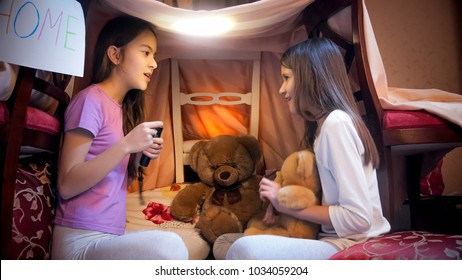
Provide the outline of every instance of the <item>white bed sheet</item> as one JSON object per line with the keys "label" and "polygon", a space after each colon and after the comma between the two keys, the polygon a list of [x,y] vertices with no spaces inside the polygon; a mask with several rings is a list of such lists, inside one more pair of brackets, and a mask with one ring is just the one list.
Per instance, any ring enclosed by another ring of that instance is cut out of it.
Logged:
{"label": "white bed sheet", "polygon": [[166,221],[160,224],[156,224],[149,220],[146,220],[145,215],[143,211],[147,206],[149,202],[154,202],[170,206],[173,199],[178,192],[186,186],[185,184],[173,184],[171,185],[143,192],[144,205],[140,203],[139,194],[138,192],[130,193],[127,196],[127,214],[126,231],[143,230],[165,230],[172,231],[181,236],[187,247],[189,252],[189,258],[192,260],[197,260],[206,259],[210,252],[210,246],[207,241],[204,240],[198,230],[194,228],[194,224],[175,220],[171,221]]}

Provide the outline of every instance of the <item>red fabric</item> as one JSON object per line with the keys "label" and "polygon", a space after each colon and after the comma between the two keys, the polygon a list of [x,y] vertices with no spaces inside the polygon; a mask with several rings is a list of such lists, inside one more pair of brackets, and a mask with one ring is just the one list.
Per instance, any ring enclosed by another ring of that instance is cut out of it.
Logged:
{"label": "red fabric", "polygon": [[32,162],[25,164],[20,164],[17,173],[13,211],[12,240],[13,253],[16,259],[50,259],[52,232],[52,226],[55,213],[56,194],[55,187],[50,180],[52,176],[51,171],[52,168],[51,161],[37,160],[37,162]]}
{"label": "red fabric", "polygon": [[420,184],[420,191],[422,195],[442,195],[445,188],[445,185],[443,180],[442,169],[443,159],[441,159],[433,170],[421,179]]}
{"label": "red fabric", "polygon": [[38,109],[32,107],[28,107],[26,115],[26,120],[25,127],[31,129],[39,130],[44,131],[55,134],[59,134],[59,129],[60,125],[58,120],[52,116]]}
{"label": "red fabric", "polygon": [[406,231],[387,234],[383,236],[371,239],[361,243],[356,244],[333,255],[330,259],[335,260],[422,260],[426,259],[439,260],[458,260],[462,259],[462,235],[449,235],[415,231]]}
{"label": "red fabric", "polygon": [[166,221],[172,221],[173,219],[170,212],[170,206],[165,205],[160,203],[153,202],[149,202],[147,206],[144,210],[142,210],[143,214],[145,214],[145,219],[151,221],[155,224],[161,224],[165,222]]}
{"label": "red fabric", "polygon": [[[47,132],[55,134],[59,134],[59,129],[60,125],[58,120],[52,116],[38,109],[32,107],[28,107],[27,109],[25,123],[25,127],[29,129],[38,130]],[[9,112],[5,102],[0,102],[0,125],[9,123]]]}
{"label": "red fabric", "polygon": [[1,125],[9,123],[9,119],[8,114],[9,116],[7,105],[6,107],[6,102],[0,102],[0,125]]}
{"label": "red fabric", "polygon": [[421,128],[438,127],[445,126],[447,121],[437,116],[422,110],[417,111],[385,110],[383,120],[383,125],[384,129],[391,129],[412,128],[416,128],[423,127]]}
{"label": "red fabric", "polygon": [[[413,111],[391,110],[385,110],[384,113],[383,123],[384,129],[420,128],[443,127],[447,125],[447,121],[435,115],[423,110]],[[434,170],[421,179],[420,184],[421,194],[426,195],[441,195],[444,190],[444,184],[441,170],[442,162],[441,160]]]}

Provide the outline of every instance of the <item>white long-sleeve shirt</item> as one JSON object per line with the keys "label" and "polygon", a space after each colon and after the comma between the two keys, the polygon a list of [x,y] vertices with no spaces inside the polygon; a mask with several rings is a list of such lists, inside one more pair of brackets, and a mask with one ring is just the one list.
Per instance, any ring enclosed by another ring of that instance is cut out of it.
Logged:
{"label": "white long-sleeve shirt", "polygon": [[355,243],[388,232],[390,228],[390,224],[383,216],[378,187],[376,171],[371,164],[364,165],[364,147],[349,115],[340,110],[335,110],[329,114],[320,129],[320,133],[316,138],[314,144],[317,165],[322,186],[322,205],[329,205],[329,214],[334,227],[322,225],[320,236],[322,240],[330,242],[342,249]]}

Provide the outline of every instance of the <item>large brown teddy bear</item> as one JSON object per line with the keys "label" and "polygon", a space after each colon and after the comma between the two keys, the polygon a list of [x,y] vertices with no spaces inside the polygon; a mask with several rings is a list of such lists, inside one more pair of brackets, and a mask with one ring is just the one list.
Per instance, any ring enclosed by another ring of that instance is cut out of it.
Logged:
{"label": "large brown teddy bear", "polygon": [[259,197],[259,183],[262,177],[256,174],[256,167],[262,156],[261,148],[257,139],[252,136],[238,136],[220,135],[208,141],[200,141],[193,146],[190,153],[191,167],[199,176],[200,182],[188,185],[176,195],[171,204],[171,214],[175,219],[186,222],[192,221],[199,210],[199,219],[195,226],[210,243],[214,243],[217,237],[225,233],[236,233],[243,232],[250,218],[262,209],[262,202]]}
{"label": "large brown teddy bear", "polygon": [[[277,198],[279,203],[287,208],[296,209],[302,209],[312,205],[320,204],[321,194],[321,187],[314,154],[308,150],[304,150],[290,154],[283,163],[281,170],[277,172],[275,181],[281,184],[281,188],[278,192]],[[311,239],[316,239],[319,231],[320,225],[297,219],[291,216],[280,213],[276,214],[270,203],[264,211],[264,209],[249,221],[248,226],[243,235],[268,234],[291,237]]]}

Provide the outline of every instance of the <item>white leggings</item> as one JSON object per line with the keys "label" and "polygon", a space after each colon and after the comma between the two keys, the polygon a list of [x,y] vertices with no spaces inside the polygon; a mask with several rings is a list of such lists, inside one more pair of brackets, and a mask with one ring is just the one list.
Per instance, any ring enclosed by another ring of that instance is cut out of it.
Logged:
{"label": "white leggings", "polygon": [[244,236],[241,234],[224,234],[215,241],[213,249],[214,257],[217,259],[240,260],[325,260],[340,250],[337,247],[327,242],[319,240],[291,238],[271,235],[262,235]]}
{"label": "white leggings", "polygon": [[188,251],[183,241],[179,235],[168,231],[154,230],[137,231],[129,232],[121,236],[94,231],[75,229],[59,226],[55,226],[53,232],[52,250],[51,259],[87,259],[94,260],[98,259],[105,260],[127,260],[131,259],[158,260],[188,260]]}

